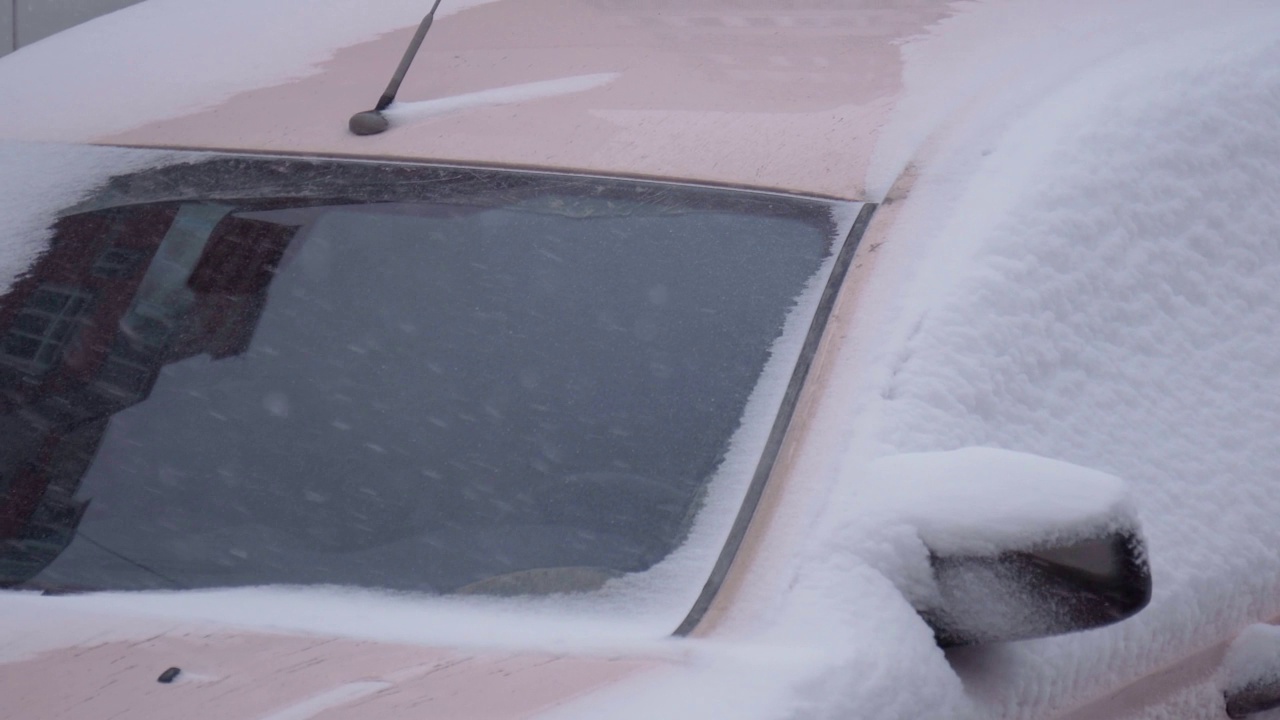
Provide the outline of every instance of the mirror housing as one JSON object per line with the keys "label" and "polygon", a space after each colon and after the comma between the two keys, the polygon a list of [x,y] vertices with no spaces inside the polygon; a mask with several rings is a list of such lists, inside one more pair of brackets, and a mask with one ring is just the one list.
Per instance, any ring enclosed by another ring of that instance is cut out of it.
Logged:
{"label": "mirror housing", "polygon": [[939,646],[948,647],[1027,639],[1068,633],[1113,624],[1134,615],[1149,603],[1152,586],[1141,537],[1133,530],[1119,530],[1102,537],[1002,552],[992,556],[930,556],[940,603],[917,610],[934,630]]}
{"label": "mirror housing", "polygon": [[872,524],[894,533],[905,524],[920,541],[916,549],[895,556],[895,566],[884,569],[928,624],[942,647],[1010,641],[1061,634],[1104,626],[1134,615],[1150,601],[1152,586],[1144,542],[1124,481],[1107,473],[1030,454],[992,448],[973,447],[950,451],[903,454],[879,458],[862,469],[858,495]]}
{"label": "mirror housing", "polygon": [[1256,624],[1245,628],[1227,650],[1222,669],[1222,685],[1226,713],[1232,720],[1237,720],[1280,707],[1280,627],[1263,624]]}

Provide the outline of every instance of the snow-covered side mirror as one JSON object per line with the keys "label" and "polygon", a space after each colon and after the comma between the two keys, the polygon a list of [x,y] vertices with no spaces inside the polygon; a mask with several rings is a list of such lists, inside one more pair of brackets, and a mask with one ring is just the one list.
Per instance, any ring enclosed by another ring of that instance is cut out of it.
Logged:
{"label": "snow-covered side mirror", "polygon": [[1151,582],[1142,537],[1122,480],[1112,475],[1035,455],[975,446],[957,451],[897,455],[883,458],[869,465],[868,496],[895,522],[913,525],[928,554],[928,568],[903,579],[902,590],[932,628],[942,647],[1008,641],[1061,634],[1112,624],[1138,613],[1150,600]]}
{"label": "snow-covered side mirror", "polygon": [[1151,581],[1143,555],[1142,541],[1134,530],[1125,529],[1072,542],[1048,542],[1025,549],[1005,551],[993,556],[932,556],[939,602],[919,609],[934,630],[939,644],[945,647],[1007,641],[1056,635],[1108,625],[1130,617],[1146,606],[1151,596]]}
{"label": "snow-covered side mirror", "polygon": [[1222,684],[1227,715],[1235,720],[1280,707],[1280,627],[1263,624],[1255,624],[1246,628],[1229,647],[1223,662],[1222,675]]}

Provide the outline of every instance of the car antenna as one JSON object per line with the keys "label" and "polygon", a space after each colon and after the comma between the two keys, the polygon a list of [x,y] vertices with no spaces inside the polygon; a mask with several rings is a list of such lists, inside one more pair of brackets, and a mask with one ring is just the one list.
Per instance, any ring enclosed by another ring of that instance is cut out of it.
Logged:
{"label": "car antenna", "polygon": [[433,5],[418,27],[386,89],[372,110],[360,112],[352,116],[349,122],[349,128],[352,133],[362,136],[382,133],[389,127],[389,123],[383,112],[394,100],[400,86],[427,33],[432,25],[434,15],[442,0],[435,0]]}

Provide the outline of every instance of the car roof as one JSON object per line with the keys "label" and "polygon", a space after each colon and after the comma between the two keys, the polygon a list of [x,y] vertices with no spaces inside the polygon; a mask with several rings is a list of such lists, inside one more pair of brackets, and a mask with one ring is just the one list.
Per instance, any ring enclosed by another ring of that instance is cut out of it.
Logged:
{"label": "car roof", "polygon": [[[887,120],[901,86],[900,40],[920,33],[947,12],[944,3],[871,0],[794,0],[786,3],[728,0],[446,0],[392,110],[390,131],[371,137],[355,137],[346,128],[349,115],[373,106],[429,2],[397,2],[381,26],[356,18],[379,11],[354,2],[298,3],[296,16],[229,1],[220,16],[196,17],[195,2],[143,3],[33,45],[0,62],[0,93],[18,101],[0,120],[0,138],[355,156],[515,166],[714,183],[861,200],[876,132]],[[304,68],[302,72],[264,72],[271,63]],[[329,31],[346,23],[361,25],[364,33]]]}

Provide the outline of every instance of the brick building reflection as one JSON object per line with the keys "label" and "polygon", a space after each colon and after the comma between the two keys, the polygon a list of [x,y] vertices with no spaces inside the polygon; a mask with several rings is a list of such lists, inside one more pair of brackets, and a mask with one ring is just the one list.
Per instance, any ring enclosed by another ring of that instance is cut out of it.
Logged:
{"label": "brick building reflection", "polygon": [[101,210],[67,217],[58,222],[49,248],[0,300],[0,587],[18,585],[34,577],[71,542],[88,503],[73,497],[108,427],[110,416],[147,398],[163,366],[205,353],[216,359],[244,354],[257,327],[273,276],[298,228],[238,216],[230,206],[205,203],[165,203]]}

